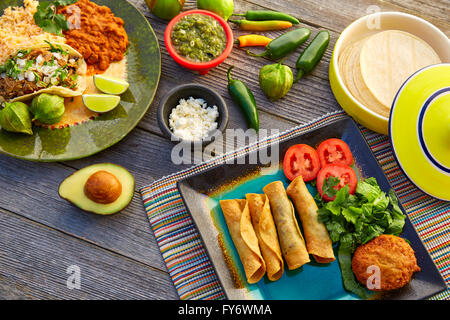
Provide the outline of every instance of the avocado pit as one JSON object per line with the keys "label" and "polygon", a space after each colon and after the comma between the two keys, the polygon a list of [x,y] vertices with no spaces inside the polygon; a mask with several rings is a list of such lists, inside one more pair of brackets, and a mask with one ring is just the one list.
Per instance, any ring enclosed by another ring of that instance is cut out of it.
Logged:
{"label": "avocado pit", "polygon": [[115,202],[120,196],[122,192],[122,185],[115,175],[103,170],[99,170],[91,175],[87,180],[84,187],[84,192],[87,197],[91,200],[97,203],[102,204],[109,204]]}

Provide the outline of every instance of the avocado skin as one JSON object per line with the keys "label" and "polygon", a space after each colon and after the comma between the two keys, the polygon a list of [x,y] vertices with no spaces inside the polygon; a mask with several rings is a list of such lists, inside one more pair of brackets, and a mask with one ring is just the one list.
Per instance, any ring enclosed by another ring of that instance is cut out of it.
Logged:
{"label": "avocado skin", "polygon": [[[131,202],[134,195],[135,183],[134,177],[132,175],[127,169],[119,165],[111,163],[101,163],[88,166],[74,172],[61,182],[58,191],[60,197],[65,200],[86,212],[101,215],[109,215],[117,213],[125,209]],[[115,202],[108,204],[104,204],[96,203],[89,199],[84,193],[84,185],[90,175],[100,170],[104,170],[113,174],[117,177],[123,186],[121,195]]]}

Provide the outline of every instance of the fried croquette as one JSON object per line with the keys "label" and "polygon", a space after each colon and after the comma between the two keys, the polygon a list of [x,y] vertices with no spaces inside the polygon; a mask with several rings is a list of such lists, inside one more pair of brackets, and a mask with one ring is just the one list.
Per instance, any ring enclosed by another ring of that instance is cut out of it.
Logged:
{"label": "fried croquette", "polygon": [[[410,245],[403,239],[399,237],[391,235],[381,235],[362,245],[357,248],[352,259],[352,269],[358,281],[364,285],[369,289],[375,291],[383,291],[394,290],[402,287],[409,283],[414,272],[420,271],[414,252]],[[376,278],[378,273],[379,279]],[[379,269],[379,273],[375,272]]]}

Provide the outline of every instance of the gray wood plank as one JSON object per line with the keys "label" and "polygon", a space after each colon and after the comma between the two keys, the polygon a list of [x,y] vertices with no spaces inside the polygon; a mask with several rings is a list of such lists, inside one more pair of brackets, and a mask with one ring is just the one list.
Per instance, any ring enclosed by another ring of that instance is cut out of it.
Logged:
{"label": "gray wood plank", "polygon": [[391,3],[404,9],[419,15],[426,19],[433,18],[439,20],[439,24],[443,29],[444,33],[445,31],[448,36],[450,30],[449,26],[450,8],[450,1],[446,0],[431,0],[433,1],[425,0],[388,0],[385,2]]}
{"label": "gray wood plank", "polygon": [[[448,20],[448,14],[436,14],[437,9],[429,10],[436,5],[431,1],[422,0],[423,3],[427,3],[427,5],[421,5],[418,1],[412,0],[395,0],[389,1],[375,0],[364,0],[352,1],[330,0],[300,1],[295,0],[248,0],[250,1],[236,2],[244,8],[250,5],[256,7],[261,7],[290,13],[298,17],[305,23],[318,26],[339,32],[341,32],[353,21],[369,13],[376,6],[382,11],[399,11],[409,13],[423,17],[443,30],[448,36],[450,33],[450,24]],[[446,0],[439,0],[445,8]]]}
{"label": "gray wood plank", "polygon": [[[136,192],[131,204],[119,214],[108,216],[100,216],[83,212],[58,196],[58,187],[62,180],[76,170],[60,164],[28,162],[0,155],[0,168],[4,168],[0,173],[0,189],[3,190],[0,199],[0,207],[8,210],[71,235],[117,252],[159,269],[166,270],[142,205],[141,196]],[[173,165],[162,165],[166,163],[170,164],[170,154],[160,151],[167,149],[171,145],[164,139],[150,134],[137,128],[125,141],[105,152],[79,162],[77,167],[83,167],[92,163],[111,162],[119,164],[128,168],[136,178],[136,188],[154,180],[151,176],[175,171],[179,169]],[[125,156],[134,153],[138,156],[134,157]],[[70,163],[71,167],[78,164]]]}
{"label": "gray wood plank", "polygon": [[[449,9],[448,0],[435,0],[431,1],[423,0],[360,0],[356,1],[326,0],[305,1],[301,0],[248,0],[244,1],[235,1],[235,12],[244,12],[250,9],[267,9],[280,11],[292,14],[301,20],[302,23],[340,33],[352,22],[358,18],[370,13],[375,5],[383,11],[400,11],[416,15],[426,19],[440,28],[448,35],[450,34]],[[131,0],[141,11],[150,16],[148,8],[143,0]],[[185,10],[196,8],[196,0],[186,0]]]}
{"label": "gray wood plank", "polygon": [[[177,299],[178,296],[167,273],[152,268],[91,244],[3,210],[0,210],[0,229],[2,233],[0,240],[0,297],[7,299]],[[68,289],[66,282],[69,276],[66,269],[72,265],[78,266],[80,270],[80,289]]]}

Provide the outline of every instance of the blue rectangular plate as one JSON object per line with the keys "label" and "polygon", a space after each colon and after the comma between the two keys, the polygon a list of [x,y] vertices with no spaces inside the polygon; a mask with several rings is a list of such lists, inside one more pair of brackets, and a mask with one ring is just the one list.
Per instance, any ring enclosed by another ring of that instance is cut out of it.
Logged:
{"label": "blue rectangular plate", "polygon": [[[313,261],[296,270],[289,271],[286,267],[284,274],[280,280],[273,282],[269,281],[266,276],[256,284],[249,285],[245,279],[245,274],[237,252],[228,231],[219,203],[223,199],[244,199],[246,193],[263,193],[262,188],[270,182],[281,180],[287,188],[289,181],[285,178],[281,165],[262,175],[260,170],[265,167],[260,164],[236,164],[249,162],[236,162],[233,164],[223,164],[178,182],[178,188],[185,204],[191,214],[201,236],[225,293],[229,299],[300,300],[320,300],[359,299],[358,297],[347,292],[342,285],[341,273],[337,261],[329,264],[318,264]],[[301,143],[317,146],[321,141],[330,138],[340,138],[348,144],[355,159],[355,170],[360,178],[375,177],[383,191],[387,193],[391,187],[388,181],[355,123],[350,119],[344,119],[282,142],[279,146],[280,160],[290,146]],[[415,274],[411,282],[403,288],[392,292],[372,295],[374,299],[404,299],[413,300],[426,298],[446,289],[445,283],[409,219],[407,219],[402,236],[408,240],[415,252],[421,271]],[[308,185],[310,192],[314,195],[316,189]],[[251,154],[243,155],[248,161]]]}

